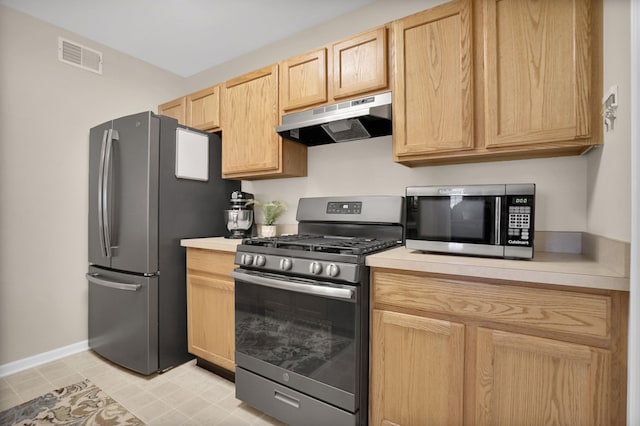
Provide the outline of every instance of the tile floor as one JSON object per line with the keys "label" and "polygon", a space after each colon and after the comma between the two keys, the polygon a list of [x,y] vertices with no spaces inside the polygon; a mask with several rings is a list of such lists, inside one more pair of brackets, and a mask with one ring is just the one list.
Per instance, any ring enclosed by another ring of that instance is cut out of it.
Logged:
{"label": "tile floor", "polygon": [[88,379],[146,423],[150,425],[165,425],[169,426],[186,425],[224,425],[233,426],[256,425],[283,425],[282,423],[252,408],[235,398],[234,384],[227,380],[195,365],[195,360],[174,368],[164,373],[150,376],[142,376],[119,367],[107,361],[90,351],[86,351],[37,367],[0,378],[0,411],[4,410],[58,388]]}

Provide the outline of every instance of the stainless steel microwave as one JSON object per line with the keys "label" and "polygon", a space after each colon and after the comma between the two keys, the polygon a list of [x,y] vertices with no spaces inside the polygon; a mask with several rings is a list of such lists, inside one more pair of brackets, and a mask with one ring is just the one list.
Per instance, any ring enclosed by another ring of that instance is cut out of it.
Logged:
{"label": "stainless steel microwave", "polygon": [[522,259],[533,259],[534,249],[535,184],[494,184],[488,185],[418,186],[406,187],[406,248],[416,250],[441,253]]}

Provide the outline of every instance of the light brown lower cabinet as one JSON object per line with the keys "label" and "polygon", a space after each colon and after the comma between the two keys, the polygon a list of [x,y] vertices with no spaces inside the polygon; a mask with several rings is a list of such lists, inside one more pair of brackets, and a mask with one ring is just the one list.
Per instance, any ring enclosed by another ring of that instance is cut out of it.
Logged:
{"label": "light brown lower cabinet", "polygon": [[626,408],[626,348],[628,308],[628,293],[613,291],[494,281],[386,269],[372,268],[372,305],[370,401],[370,423],[377,426],[448,425],[624,425]]}
{"label": "light brown lower cabinet", "polygon": [[234,253],[228,252],[202,249],[188,247],[187,252],[187,306],[188,348],[189,352],[215,365],[235,373],[234,298],[234,282],[230,274],[234,267]]}
{"label": "light brown lower cabinet", "polygon": [[372,398],[371,413],[372,425],[462,425],[464,353],[464,325],[456,323],[390,311],[374,310],[372,320],[373,325],[371,375],[372,390],[370,394]]}

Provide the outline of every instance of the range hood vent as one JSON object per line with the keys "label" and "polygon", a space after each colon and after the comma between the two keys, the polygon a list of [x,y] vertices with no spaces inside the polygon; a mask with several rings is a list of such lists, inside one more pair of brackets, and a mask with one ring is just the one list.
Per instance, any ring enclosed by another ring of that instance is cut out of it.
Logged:
{"label": "range hood vent", "polygon": [[284,138],[310,146],[364,139],[388,135],[392,134],[391,107],[392,98],[390,92],[366,97],[295,113],[284,115],[282,119],[282,124],[275,129]]}

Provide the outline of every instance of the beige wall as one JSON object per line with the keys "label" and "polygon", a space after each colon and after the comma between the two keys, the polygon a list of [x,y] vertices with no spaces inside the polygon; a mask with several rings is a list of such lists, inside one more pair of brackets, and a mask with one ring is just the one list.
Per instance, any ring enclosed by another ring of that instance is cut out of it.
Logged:
{"label": "beige wall", "polygon": [[[442,1],[410,0],[381,1],[353,13],[185,80],[1,6],[0,11],[0,365],[85,340],[87,308],[86,280],[87,148],[88,129],[108,119],[134,112],[155,108],[157,104],[366,29],[427,8]],[[448,183],[535,182],[538,186],[537,228],[549,231],[589,231],[628,242],[630,237],[630,207],[625,202],[629,193],[629,118],[617,122],[615,133],[607,135],[607,146],[586,156],[437,167],[407,168],[391,161],[391,137],[309,148],[309,177],[243,183],[243,188],[264,199],[280,198],[292,205],[282,223],[294,223],[297,200],[303,196],[363,194],[402,194],[407,185]],[[617,62],[605,66],[605,83],[618,82],[622,92],[629,89],[628,75],[613,75],[614,69],[628,69],[628,55],[617,55],[621,43],[628,46],[629,30],[618,19],[628,11],[628,0],[605,2],[605,51]],[[57,62],[56,49],[59,34],[105,53],[104,75],[100,76]],[[621,205],[611,220],[611,204]]]}
{"label": "beige wall", "polygon": [[[88,131],[91,127],[118,116],[156,108],[159,99],[176,97],[185,90],[181,78],[0,5],[0,347],[0,365],[87,339],[87,284],[84,277],[87,267],[87,187]],[[58,35],[104,52],[103,74],[99,75],[59,62],[57,58]]]}
{"label": "beige wall", "polygon": [[588,197],[587,202],[588,222],[587,227],[590,232],[625,241],[630,241],[631,229],[631,134],[630,111],[631,104],[630,61],[629,57],[631,36],[630,29],[630,0],[609,1],[605,0],[604,17],[604,51],[603,90],[605,94],[610,86],[617,85],[619,95],[617,117],[613,129],[604,133],[604,144],[603,148],[588,155]]}

